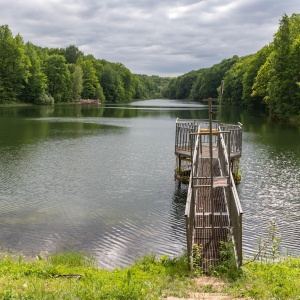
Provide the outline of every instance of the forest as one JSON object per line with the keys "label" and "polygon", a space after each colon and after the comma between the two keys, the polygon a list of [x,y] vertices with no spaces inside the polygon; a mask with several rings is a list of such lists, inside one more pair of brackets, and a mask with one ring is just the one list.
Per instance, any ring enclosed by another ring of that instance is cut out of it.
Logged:
{"label": "forest", "polygon": [[293,14],[289,18],[285,13],[280,20],[278,31],[274,35],[273,41],[261,49],[257,53],[241,57],[235,56],[224,60],[210,68],[205,68],[190,72],[171,80],[163,95],[165,97],[176,99],[187,99],[198,101],[210,97],[215,98],[219,97],[220,92],[221,80],[224,84],[224,92],[222,96],[222,103],[232,105],[267,109],[270,116],[278,119],[289,120],[300,123],[300,14]]}
{"label": "forest", "polygon": [[8,25],[4,25],[0,27],[0,104],[26,103],[37,104],[49,104],[67,102],[72,102],[81,99],[98,99],[102,102],[108,102],[112,103],[123,102],[129,102],[135,99],[139,99],[156,98],[161,96],[161,90],[167,86],[170,79],[157,76],[150,76],[138,74],[132,74],[130,70],[120,63],[115,63],[107,61],[103,59],[96,59],[92,54],[86,55],[81,51],[75,45],[71,45],[65,48],[44,48],[36,46],[29,42],[24,43],[22,36],[18,34],[14,37]]}
{"label": "forest", "polygon": [[220,96],[221,82],[225,83],[222,98],[223,104],[267,109],[270,116],[280,119],[290,120],[300,123],[300,14],[294,14],[290,16],[283,14],[272,42],[260,49],[257,53],[241,57],[235,56],[224,60],[214,66],[191,71],[178,77],[172,78],[134,74],[122,64],[99,59],[90,54],[86,55],[74,45],[63,48],[44,48],[36,46],[29,42],[25,43],[20,34],[13,36],[7,24],[0,27],[0,104],[19,103],[48,104],[66,102],[72,102],[79,99],[99,99],[110,103],[129,102],[136,99],[159,98],[184,99],[200,102],[209,97],[216,98]]}

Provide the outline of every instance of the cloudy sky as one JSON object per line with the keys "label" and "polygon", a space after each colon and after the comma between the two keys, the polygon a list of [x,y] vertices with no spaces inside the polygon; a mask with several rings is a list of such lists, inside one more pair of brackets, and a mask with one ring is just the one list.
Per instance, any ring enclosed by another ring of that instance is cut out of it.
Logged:
{"label": "cloudy sky", "polygon": [[134,73],[164,76],[177,76],[189,71],[210,66],[236,54],[240,56],[254,53],[270,42],[278,28],[279,21],[284,14],[300,13],[299,0],[137,0],[0,0],[0,25],[7,24],[15,36],[19,32],[24,40],[43,47],[65,47],[69,45],[75,45],[86,54],[93,54],[96,58],[103,59],[113,62],[121,62]]}

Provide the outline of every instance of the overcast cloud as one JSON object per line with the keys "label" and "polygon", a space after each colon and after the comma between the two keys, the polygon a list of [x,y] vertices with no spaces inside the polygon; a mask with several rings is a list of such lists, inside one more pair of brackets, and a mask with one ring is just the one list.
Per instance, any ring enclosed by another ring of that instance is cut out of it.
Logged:
{"label": "overcast cloud", "polygon": [[99,59],[105,59],[112,62],[121,62],[134,73],[164,76],[177,76],[192,70],[208,67],[234,55],[242,56],[254,53],[270,42],[278,28],[279,21],[284,13],[288,14],[299,13],[299,0],[204,0],[200,1],[190,0],[26,0],[0,0],[0,25],[8,24],[14,35],[20,33],[24,40],[43,47],[66,47],[70,45],[75,45],[86,54],[92,54]]}

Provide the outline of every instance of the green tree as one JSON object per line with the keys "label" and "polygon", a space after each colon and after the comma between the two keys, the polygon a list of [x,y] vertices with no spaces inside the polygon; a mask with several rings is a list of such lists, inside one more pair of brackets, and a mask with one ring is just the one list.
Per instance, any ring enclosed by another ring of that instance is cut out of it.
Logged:
{"label": "green tree", "polygon": [[197,72],[198,74],[196,79],[192,86],[190,93],[190,96],[192,100],[196,101],[200,101],[203,99],[203,95],[201,93],[203,82],[207,71],[208,71],[207,67],[206,69],[202,68],[204,69],[201,69]]}
{"label": "green tree", "polygon": [[224,85],[225,87],[223,96],[224,102],[225,102],[236,105],[243,105],[242,101],[243,89],[243,78],[249,66],[249,62],[251,61],[252,57],[253,56],[246,56],[244,57],[239,59],[239,61],[234,64],[226,74],[225,78],[224,79]]}
{"label": "green tree", "polygon": [[83,98],[88,99],[101,99],[103,102],[104,98],[103,91],[98,79],[96,75],[96,71],[91,60],[84,60],[80,62],[80,65],[83,71],[83,87],[82,92],[81,94]]}
{"label": "green tree", "polygon": [[80,51],[75,45],[71,45],[66,48],[65,53],[66,62],[70,64],[76,64],[77,60],[81,58],[84,55],[82,51]]}
{"label": "green tree", "polygon": [[267,105],[269,101],[268,86],[271,79],[271,73],[273,72],[271,64],[273,56],[273,51],[269,56],[266,61],[260,68],[254,80],[254,83],[252,88],[252,92],[251,96],[254,97],[258,98],[262,98]]}
{"label": "green tree", "polygon": [[280,22],[279,29],[275,35],[274,40],[274,53],[272,63],[272,67],[274,71],[272,73],[272,77],[268,86],[269,102],[269,106],[271,113],[277,115],[277,116],[286,114],[286,110],[289,99],[290,80],[289,75],[289,70],[288,66],[289,62],[289,56],[291,45],[290,33],[289,26],[289,20],[288,15],[284,14]]}
{"label": "green tree", "polygon": [[81,94],[83,87],[83,71],[80,65],[76,65],[78,66],[75,66],[75,69],[72,75],[72,83],[73,81],[72,88],[72,100],[77,100],[81,98]]}
{"label": "green tree", "polygon": [[4,25],[5,26],[0,26],[0,103],[10,103],[15,102],[20,100],[24,86],[28,79],[29,75],[29,70],[30,63],[28,58],[25,54],[24,45],[22,38],[19,34],[14,38],[8,26]]}
{"label": "green tree", "polygon": [[218,88],[227,71],[239,60],[238,56],[234,56],[230,59],[226,59],[215,65],[210,68],[202,69],[199,70],[197,79],[195,83],[193,84],[192,89],[190,95],[193,100],[200,101],[204,99],[209,97],[216,98],[218,97]]}
{"label": "green tree", "polygon": [[125,93],[120,76],[119,75],[111,63],[106,63],[101,77],[101,83],[105,97],[108,102],[115,102],[113,103],[121,102],[125,102],[126,98],[125,97]]}
{"label": "green tree", "polygon": [[291,48],[290,58],[291,64],[289,70],[290,77],[292,86],[290,88],[290,100],[289,115],[294,116],[300,116],[300,34],[294,41]]}
{"label": "green tree", "polygon": [[47,80],[46,76],[42,70],[41,61],[35,49],[34,45],[28,42],[25,46],[25,53],[30,61],[29,73],[28,80],[24,84],[24,88],[22,92],[22,99],[24,102],[35,103],[41,96],[47,88]]}
{"label": "green tree", "polygon": [[125,94],[125,101],[132,101],[134,93],[134,87],[132,77],[132,75],[129,69],[124,66],[125,65],[118,63],[120,64],[116,64],[116,68],[119,75],[120,73],[120,77],[122,82],[122,86],[124,90]]}
{"label": "green tree", "polygon": [[48,83],[48,91],[50,95],[54,98],[55,102],[66,102],[71,100],[71,76],[66,64],[66,61],[64,56],[57,54],[51,54],[47,59],[45,63],[45,73],[47,77]]}
{"label": "green tree", "polygon": [[175,99],[188,99],[190,96],[191,90],[193,86],[193,85],[197,79],[198,75],[198,72],[194,71],[192,71],[178,77],[176,81],[176,86]]}
{"label": "green tree", "polygon": [[264,65],[272,50],[272,46],[265,46],[254,55],[250,59],[248,63],[248,68],[244,74],[242,82],[243,86],[242,103],[248,107],[253,106],[262,106],[264,102],[263,99],[265,95],[263,93],[262,97],[260,94],[253,93],[255,81],[260,68]]}
{"label": "green tree", "polygon": [[132,84],[134,88],[134,92],[133,97],[135,99],[143,99],[145,96],[145,90],[142,84],[138,75],[134,74],[132,80]]}

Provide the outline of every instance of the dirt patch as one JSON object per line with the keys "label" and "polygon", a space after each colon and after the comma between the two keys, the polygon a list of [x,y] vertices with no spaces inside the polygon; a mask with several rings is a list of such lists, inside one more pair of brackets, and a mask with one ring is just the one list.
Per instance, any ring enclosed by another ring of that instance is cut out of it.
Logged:
{"label": "dirt patch", "polygon": [[[224,286],[224,282],[216,278],[212,277],[200,277],[195,279],[196,285],[198,287],[208,292],[221,292]],[[211,291],[208,290],[211,289]]]}
{"label": "dirt patch", "polygon": [[169,300],[198,300],[202,299],[211,300],[231,300],[235,299],[223,293],[221,293],[222,291],[224,286],[224,282],[216,278],[212,277],[206,277],[202,276],[204,277],[199,277],[195,279],[197,290],[202,291],[200,292],[190,292],[188,298],[167,297],[166,299]]}
{"label": "dirt patch", "polygon": [[205,293],[194,293],[190,295],[193,298],[184,298],[168,297],[167,300],[201,300],[203,299],[208,300],[229,300],[234,298],[230,298],[230,297],[223,294],[219,294]]}

